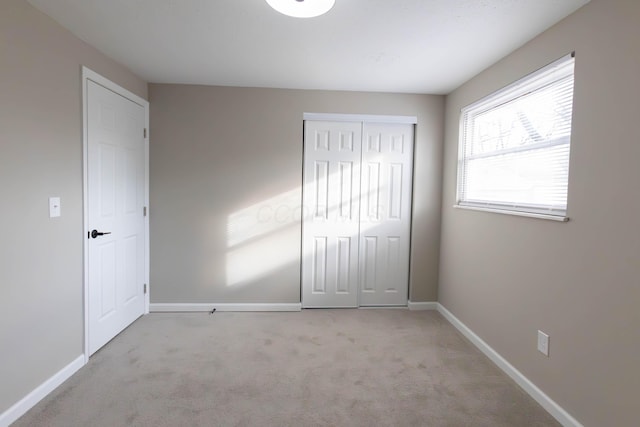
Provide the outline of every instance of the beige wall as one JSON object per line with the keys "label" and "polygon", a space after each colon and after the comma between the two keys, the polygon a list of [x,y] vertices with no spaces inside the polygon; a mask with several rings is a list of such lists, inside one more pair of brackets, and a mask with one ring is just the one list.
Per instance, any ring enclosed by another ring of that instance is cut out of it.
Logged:
{"label": "beige wall", "polygon": [[[640,133],[638,129],[640,90],[640,2],[629,0],[594,0],[589,4],[466,84],[447,97],[441,262],[439,292],[440,302],[566,410],[587,426],[637,426],[640,382],[640,200],[637,196],[640,183]],[[575,97],[568,207],[571,222],[563,223],[454,209],[459,112],[462,107],[573,50],[576,51]],[[550,358],[536,352],[536,332],[539,328],[551,335]]]}
{"label": "beige wall", "polygon": [[[22,0],[1,0],[0,5],[0,202],[0,385],[0,414],[58,371],[83,353],[83,321],[82,256],[83,235],[82,212],[82,124],[81,65],[85,65],[146,98],[147,92],[146,83],[78,39]],[[62,216],[56,219],[48,219],[48,200],[50,196],[61,196]]]}
{"label": "beige wall", "polygon": [[151,116],[150,184],[151,264],[151,303],[295,303],[300,301],[301,199],[302,164],[302,112],[410,115],[418,117],[415,163],[413,253],[410,288],[412,301],[434,301],[437,297],[437,275],[439,248],[441,156],[444,98],[439,96],[238,88],[151,84],[150,88]]}

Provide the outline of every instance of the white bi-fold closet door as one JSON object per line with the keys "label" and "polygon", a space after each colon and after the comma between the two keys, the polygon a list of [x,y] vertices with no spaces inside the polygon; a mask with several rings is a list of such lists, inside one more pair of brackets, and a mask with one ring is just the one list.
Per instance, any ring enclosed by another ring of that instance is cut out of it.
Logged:
{"label": "white bi-fold closet door", "polygon": [[328,121],[306,120],[305,125],[305,148],[304,153],[302,301],[304,307],[405,306],[408,300],[408,293],[414,124],[410,123],[399,123]]}

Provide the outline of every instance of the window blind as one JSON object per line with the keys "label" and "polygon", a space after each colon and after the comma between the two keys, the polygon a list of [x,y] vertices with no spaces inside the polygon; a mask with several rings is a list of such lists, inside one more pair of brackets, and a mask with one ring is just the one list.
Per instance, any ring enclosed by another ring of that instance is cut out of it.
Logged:
{"label": "window blind", "polygon": [[574,55],[568,55],[509,86],[463,109],[461,117],[461,140],[458,169],[458,205],[463,206],[559,216],[566,216],[574,81]]}

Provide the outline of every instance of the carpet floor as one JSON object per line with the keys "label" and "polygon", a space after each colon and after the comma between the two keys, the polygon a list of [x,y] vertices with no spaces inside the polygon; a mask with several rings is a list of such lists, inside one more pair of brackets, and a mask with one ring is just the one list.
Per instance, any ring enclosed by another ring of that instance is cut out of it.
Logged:
{"label": "carpet floor", "polygon": [[436,311],[367,310],[308,310],[290,313],[174,313],[152,314],[142,317],[93,356],[88,364],[16,422],[14,427],[31,426],[63,427],[172,426],[555,426],[559,425],[553,418],[469,342]]}

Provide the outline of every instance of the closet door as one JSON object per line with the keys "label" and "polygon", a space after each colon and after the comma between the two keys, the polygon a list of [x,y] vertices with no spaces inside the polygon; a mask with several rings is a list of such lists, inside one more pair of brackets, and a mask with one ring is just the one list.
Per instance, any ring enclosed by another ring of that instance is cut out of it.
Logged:
{"label": "closet door", "polygon": [[391,124],[365,123],[363,127],[360,244],[359,262],[360,272],[360,292],[359,305],[364,306],[405,306],[408,301],[412,182],[413,147],[414,127],[410,124]]}
{"label": "closet door", "polygon": [[303,210],[302,299],[303,307],[358,307],[358,268],[360,177],[362,130],[362,122],[336,122],[306,121],[305,125]]}

